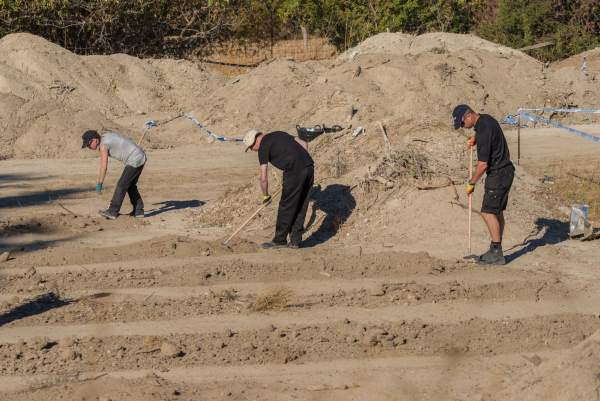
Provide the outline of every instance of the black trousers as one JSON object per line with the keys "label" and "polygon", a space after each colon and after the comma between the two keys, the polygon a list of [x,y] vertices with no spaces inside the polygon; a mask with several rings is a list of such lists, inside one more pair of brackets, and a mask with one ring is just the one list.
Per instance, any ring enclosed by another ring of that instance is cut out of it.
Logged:
{"label": "black trousers", "polygon": [[142,172],[144,165],[137,168],[127,165],[124,169],[122,174],[118,182],[110,204],[109,211],[118,214],[121,208],[126,193],[127,193],[135,211],[143,211],[144,205],[142,198],[138,190],[137,185],[138,180]]}
{"label": "black trousers", "polygon": [[291,242],[300,242],[304,228],[304,224],[309,202],[310,194],[314,181],[314,168],[312,165],[303,168],[297,171],[284,172],[282,194],[278,210],[275,236],[272,242],[281,243],[285,243],[289,233]]}

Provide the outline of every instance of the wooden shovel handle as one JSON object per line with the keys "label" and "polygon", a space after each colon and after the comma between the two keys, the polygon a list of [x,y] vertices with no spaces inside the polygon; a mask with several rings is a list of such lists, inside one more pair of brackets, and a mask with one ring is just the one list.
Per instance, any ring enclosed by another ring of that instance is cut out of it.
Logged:
{"label": "wooden shovel handle", "polygon": [[241,224],[239,228],[234,231],[229,238],[226,239],[223,243],[223,245],[226,245],[238,234],[264,209],[269,205],[272,203],[273,198],[277,196],[281,192],[281,188],[275,192],[271,197],[271,201],[267,203],[262,205],[254,212]]}

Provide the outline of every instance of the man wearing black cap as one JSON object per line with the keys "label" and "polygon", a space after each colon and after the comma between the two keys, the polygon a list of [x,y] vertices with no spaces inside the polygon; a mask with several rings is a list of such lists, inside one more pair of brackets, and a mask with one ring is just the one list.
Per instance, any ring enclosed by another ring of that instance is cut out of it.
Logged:
{"label": "man wearing black cap", "polygon": [[106,175],[108,163],[108,157],[118,160],[126,165],[119,180],[108,209],[99,211],[99,214],[108,219],[114,220],[118,217],[126,192],[133,206],[133,210],[130,215],[140,218],[144,217],[144,204],[137,187],[137,183],[141,174],[147,159],[144,151],[130,139],[119,134],[110,132],[106,133],[101,136],[96,130],[88,130],[82,134],[82,148],[87,148],[100,151],[100,169],[98,179],[96,186],[96,191],[100,193]]}
{"label": "man wearing black cap", "polygon": [[481,213],[490,233],[491,239],[490,249],[478,259],[481,264],[506,264],[501,245],[505,225],[504,212],[507,206],[509,193],[513,182],[515,169],[511,161],[508,145],[499,123],[491,115],[475,113],[468,105],[457,105],[453,112],[453,124],[455,129],[462,128],[475,128],[475,137],[468,138],[468,147],[477,146],[477,153],[478,161],[476,169],[471,179],[467,184],[467,195],[473,193],[476,184],[481,177],[486,174],[484,189],[484,195]]}
{"label": "man wearing black cap", "polygon": [[[308,152],[306,142],[281,131],[265,134],[256,130],[251,130],[244,136],[244,143],[246,151],[251,150],[258,152],[260,168],[260,182],[263,195],[263,203],[268,203],[271,199],[268,189],[268,163],[283,171],[282,193],[278,211],[275,235],[272,241],[262,244],[264,249],[272,249],[285,247],[294,248],[299,248],[304,228],[304,222],[307,212],[310,195],[314,180],[314,162]],[[290,239],[289,245],[287,241],[288,234]]]}

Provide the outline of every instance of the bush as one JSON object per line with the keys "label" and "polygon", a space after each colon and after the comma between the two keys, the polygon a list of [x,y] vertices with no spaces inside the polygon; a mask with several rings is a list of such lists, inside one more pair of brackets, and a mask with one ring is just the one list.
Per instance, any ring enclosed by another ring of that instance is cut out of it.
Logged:
{"label": "bush", "polygon": [[225,42],[274,42],[298,33],[302,29],[330,39],[340,50],[345,50],[372,35],[385,31],[415,33],[438,31],[463,33],[475,31],[489,40],[517,48],[548,40],[556,41],[556,46],[535,50],[533,55],[546,60],[555,60],[598,45],[600,34],[600,3],[596,0],[501,0],[490,2],[481,0],[9,0],[0,0],[0,35],[23,31],[37,34],[78,53],[89,54],[122,52],[138,56],[173,56],[206,55],[216,45]]}

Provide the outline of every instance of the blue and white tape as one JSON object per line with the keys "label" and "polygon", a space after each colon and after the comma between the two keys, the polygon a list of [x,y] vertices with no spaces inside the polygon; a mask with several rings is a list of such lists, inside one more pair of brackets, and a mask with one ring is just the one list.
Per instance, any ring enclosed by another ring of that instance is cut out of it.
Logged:
{"label": "blue and white tape", "polygon": [[[177,117],[184,117],[188,119],[198,128],[204,132],[209,136],[213,138],[218,141],[225,142],[243,142],[243,139],[239,138],[230,138],[218,135],[214,133],[206,127],[199,121],[189,113],[184,113]],[[144,125],[146,130],[152,129],[161,125],[161,121],[151,120],[146,121]],[[172,121],[172,119],[166,121]]]}
{"label": "blue and white tape", "polygon": [[[557,121],[549,119],[533,113],[535,112],[550,113],[577,113],[600,114],[600,109],[566,108],[535,108],[529,109],[519,108],[516,115],[507,115],[502,121],[502,123],[510,125],[518,125],[518,121],[516,117],[520,117],[523,120],[536,123],[538,122],[561,129],[565,130],[578,136],[596,143],[600,143],[600,136],[587,133],[565,125]],[[521,127],[528,127],[525,125],[521,124]]]}
{"label": "blue and white tape", "polygon": [[227,142],[243,142],[243,139],[239,138],[230,138],[222,136],[215,134],[203,125],[195,118],[190,114],[188,113],[184,113],[183,116],[187,118],[197,127],[213,138],[218,141]]}

